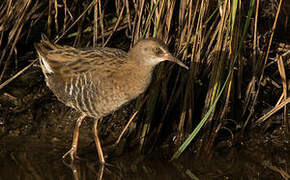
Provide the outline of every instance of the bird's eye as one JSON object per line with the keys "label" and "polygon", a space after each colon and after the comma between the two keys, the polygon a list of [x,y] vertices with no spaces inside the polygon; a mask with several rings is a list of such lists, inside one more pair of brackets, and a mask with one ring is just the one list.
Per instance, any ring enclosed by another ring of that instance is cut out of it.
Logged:
{"label": "bird's eye", "polygon": [[156,48],[153,48],[154,53],[157,55],[160,55],[164,52],[158,47],[154,47]]}

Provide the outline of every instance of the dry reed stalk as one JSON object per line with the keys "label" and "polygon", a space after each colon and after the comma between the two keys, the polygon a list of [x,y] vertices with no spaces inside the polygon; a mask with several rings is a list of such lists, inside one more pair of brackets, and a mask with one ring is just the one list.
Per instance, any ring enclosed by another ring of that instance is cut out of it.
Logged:
{"label": "dry reed stalk", "polygon": [[264,77],[264,73],[265,67],[266,66],[269,54],[272,43],[273,38],[277,23],[277,22],[279,15],[281,7],[282,1],[284,0],[280,0],[277,11],[275,17],[275,18],[272,29],[271,37],[270,37],[268,45],[266,54],[265,56],[263,66],[262,64],[261,74],[259,78],[257,91],[256,92],[253,99],[254,99],[251,107],[250,108],[250,112],[244,124],[243,125],[243,132],[253,114],[254,110],[254,108],[257,102],[260,89],[262,81]]}
{"label": "dry reed stalk", "polygon": [[29,12],[29,9],[33,9],[35,7],[39,7],[39,2],[37,1],[31,6],[31,0],[22,1],[18,1],[14,3],[10,0],[6,0],[2,9],[2,11],[0,14],[4,15],[0,19],[1,24],[3,24],[1,28],[0,29],[1,35],[2,37],[6,30],[10,30],[8,41],[3,50],[0,59],[0,67],[2,67],[0,74],[0,82],[1,82],[10,62],[11,64],[10,60],[14,52],[18,52],[17,51],[16,45],[21,35],[24,24],[28,21],[29,21],[34,11]]}
{"label": "dry reed stalk", "polygon": [[114,32],[116,32],[117,28],[118,28],[123,17],[123,13],[125,8],[125,6],[123,6],[120,13],[116,23],[114,26],[114,27],[107,39],[103,45],[103,47],[105,47],[111,38]]}
{"label": "dry reed stalk", "polygon": [[[285,71],[285,69],[283,61],[282,56],[279,56],[277,60],[278,68],[280,74],[283,87],[283,92],[284,100],[285,102],[288,96],[287,95],[287,77]],[[285,127],[287,132],[289,132],[290,127],[290,123],[288,122],[287,113],[287,107],[285,104],[284,108],[284,112],[283,125],[281,125]]]}

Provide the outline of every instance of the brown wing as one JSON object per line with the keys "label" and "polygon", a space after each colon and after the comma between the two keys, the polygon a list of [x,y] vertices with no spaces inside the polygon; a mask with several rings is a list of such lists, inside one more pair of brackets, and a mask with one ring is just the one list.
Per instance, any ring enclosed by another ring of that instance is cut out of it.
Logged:
{"label": "brown wing", "polygon": [[127,53],[119,49],[107,48],[82,49],[78,49],[68,46],[62,46],[54,44],[48,41],[47,38],[43,37],[42,41],[34,45],[40,58],[42,68],[45,73],[53,73],[60,76],[65,77],[70,77],[75,75],[84,73],[91,72],[100,78],[107,76],[115,71],[121,67],[126,61]]}

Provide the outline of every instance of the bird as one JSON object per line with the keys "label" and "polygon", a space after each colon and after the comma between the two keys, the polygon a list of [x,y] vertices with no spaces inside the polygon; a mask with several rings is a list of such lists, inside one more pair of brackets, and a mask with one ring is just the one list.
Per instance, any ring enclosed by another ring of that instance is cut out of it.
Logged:
{"label": "bird", "polygon": [[81,116],[77,119],[74,132],[71,149],[62,156],[64,158],[69,155],[72,161],[78,158],[77,153],[79,129],[85,117],[93,117],[94,121],[93,129],[94,139],[99,159],[101,164],[105,164],[105,161],[100,140],[98,136],[98,122],[101,118],[106,116],[117,110],[123,105],[134,99],[145,91],[148,87],[151,81],[154,68],[160,63],[164,61],[170,61],[175,63],[184,68],[189,69],[184,63],[172,55],[163,41],[155,38],[147,38],[138,40],[136,44],[127,52],[120,49],[106,47],[86,48],[81,49],[65,45],[60,45],[53,43],[43,34],[41,41],[34,44],[45,79],[46,84],[56,97],[64,104],[81,112]]}

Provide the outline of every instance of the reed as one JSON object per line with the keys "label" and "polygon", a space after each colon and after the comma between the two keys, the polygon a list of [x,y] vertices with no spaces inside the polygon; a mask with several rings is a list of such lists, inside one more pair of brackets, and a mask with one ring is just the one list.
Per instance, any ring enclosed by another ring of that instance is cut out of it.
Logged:
{"label": "reed", "polygon": [[[142,97],[138,99],[137,107],[138,111],[138,123],[136,131],[140,151],[152,151],[154,147],[158,147],[165,141],[175,144],[177,150],[172,159],[178,158],[181,153],[191,144],[198,150],[210,154],[218,136],[222,134],[231,134],[222,138],[234,143],[235,139],[255,127],[266,122],[269,117],[279,110],[283,113],[284,120],[279,125],[289,133],[290,124],[289,119],[289,101],[287,85],[287,73],[286,55],[280,55],[277,46],[272,46],[279,16],[285,19],[283,27],[289,30],[284,13],[280,13],[281,8],[285,10],[289,6],[280,0],[273,4],[270,15],[262,12],[268,7],[262,7],[259,0],[244,1],[238,0],[228,1],[190,0],[186,1],[166,0],[131,0],[111,0],[107,1],[95,0],[55,1],[25,0],[19,1],[5,0],[0,6],[0,88],[7,86],[10,78],[15,78],[15,74],[28,65],[31,55],[21,62],[17,59],[26,56],[28,52],[35,54],[32,45],[34,41],[39,41],[41,33],[45,33],[51,39],[55,41],[66,41],[78,47],[99,46],[112,46],[116,44],[123,49],[127,49],[139,39],[151,36],[161,39],[168,44],[177,57],[191,67],[188,72],[167,64],[162,64],[157,68],[153,88]],[[271,20],[268,25],[260,22],[264,17],[259,12]],[[270,51],[277,54],[277,61],[269,59]],[[272,83],[265,83],[269,78],[282,86],[276,86]],[[264,94],[269,89],[275,90],[274,94]],[[273,107],[263,112],[266,103]],[[262,98],[267,95],[269,99]],[[193,140],[197,137],[200,141]]]}

